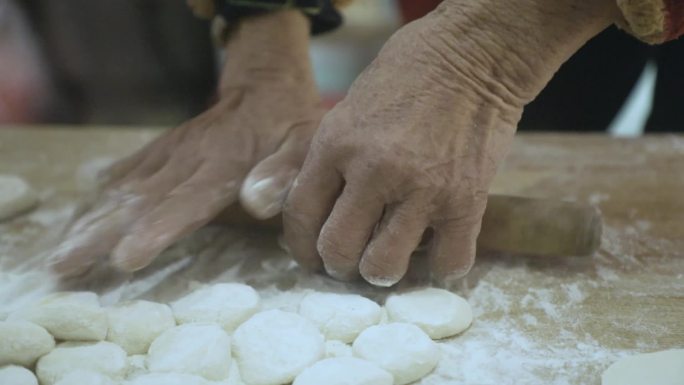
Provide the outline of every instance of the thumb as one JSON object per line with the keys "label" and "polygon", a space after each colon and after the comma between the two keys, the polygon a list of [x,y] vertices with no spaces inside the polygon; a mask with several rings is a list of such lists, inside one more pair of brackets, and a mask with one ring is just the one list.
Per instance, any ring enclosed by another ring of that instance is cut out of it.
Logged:
{"label": "thumb", "polygon": [[257,219],[268,219],[280,213],[290,189],[300,170],[309,147],[313,130],[309,122],[306,128],[302,126],[292,129],[289,135],[276,152],[262,160],[250,171],[242,185],[240,193],[240,201],[245,210]]}

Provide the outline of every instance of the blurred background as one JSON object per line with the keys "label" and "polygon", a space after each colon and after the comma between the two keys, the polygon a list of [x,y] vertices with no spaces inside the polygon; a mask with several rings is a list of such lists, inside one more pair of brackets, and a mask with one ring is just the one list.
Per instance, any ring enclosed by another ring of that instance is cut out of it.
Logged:
{"label": "blurred background", "polygon": [[[203,111],[212,102],[222,54],[212,43],[209,23],[195,18],[183,0],[136,0],[116,1],[94,0],[0,0],[0,123],[15,124],[175,125]],[[594,39],[566,64],[536,101],[526,108],[519,130],[574,131],[605,131],[617,136],[638,136],[644,132],[681,131],[684,113],[684,43],[680,41],[654,47],[641,43],[613,27]],[[439,0],[358,0],[344,11],[346,24],[334,32],[314,38],[311,48],[316,77],[327,106],[332,106],[342,98],[353,80],[373,58],[390,35],[404,24],[425,14],[439,4]]]}

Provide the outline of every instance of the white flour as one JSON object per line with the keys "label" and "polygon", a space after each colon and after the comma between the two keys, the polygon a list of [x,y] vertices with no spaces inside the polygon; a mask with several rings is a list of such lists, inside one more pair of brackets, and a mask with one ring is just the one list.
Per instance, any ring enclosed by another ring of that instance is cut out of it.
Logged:
{"label": "white flour", "polygon": [[[638,322],[614,309],[601,308],[596,299],[617,287],[617,302],[656,293],[684,292],[684,282],[667,281],[653,271],[650,280],[643,282],[644,276],[624,276],[624,270],[637,274],[645,266],[637,256],[645,251],[637,249],[629,234],[607,227],[605,233],[603,251],[592,260],[583,259],[549,262],[503,256],[482,256],[458,293],[469,299],[475,315],[474,324],[462,335],[440,342],[444,357],[435,371],[419,383],[424,384],[598,384],[601,371],[622,355],[661,349],[659,336],[672,332],[652,318]],[[361,284],[344,284],[323,276],[304,273],[279,249],[275,235],[261,235],[246,231],[207,228],[181,242],[163,254],[151,267],[133,275],[115,274],[102,268],[80,280],[62,283],[58,288],[93,290],[100,294],[105,305],[132,298],[142,298],[165,302],[176,299],[199,283],[216,282],[244,282],[258,289],[265,308],[295,311],[303,296],[312,290],[359,293],[381,303],[390,291]],[[0,225],[0,319],[9,311],[57,289],[58,285],[41,267],[39,250],[45,250],[44,243],[56,240],[55,234],[71,214],[73,207],[66,205],[60,207],[45,207],[10,225]],[[649,224],[634,222],[634,231],[641,237],[648,232]],[[635,343],[628,343],[623,337],[626,333],[635,335]],[[638,312],[657,311],[647,305]],[[658,239],[649,246],[658,250]],[[12,232],[2,231],[12,225]]]}

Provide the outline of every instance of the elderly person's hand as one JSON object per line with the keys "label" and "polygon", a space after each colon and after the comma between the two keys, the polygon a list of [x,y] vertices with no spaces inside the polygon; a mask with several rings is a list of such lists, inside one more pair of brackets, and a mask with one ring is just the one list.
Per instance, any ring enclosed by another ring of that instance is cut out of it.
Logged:
{"label": "elderly person's hand", "polygon": [[373,285],[392,286],[406,274],[410,258],[428,228],[434,230],[429,252],[433,274],[439,279],[459,277],[467,273],[474,261],[477,238],[486,204],[489,185],[509,147],[524,106],[536,96],[561,64],[585,42],[615,21],[617,9],[614,0],[445,0],[439,8],[426,17],[403,28],[391,38],[374,61],[355,82],[345,100],[325,116],[300,174],[292,187],[284,211],[285,241],[298,262],[313,269],[323,267],[333,277],[346,280],[360,275]]}
{"label": "elderly person's hand", "polygon": [[257,218],[268,218],[279,213],[291,184],[298,172],[322,115],[319,98],[312,75],[308,55],[309,21],[298,11],[285,11],[243,20],[227,45],[228,61],[223,71],[220,89],[220,100],[206,112],[175,129],[168,131],[136,153],[114,165],[106,174],[102,191],[94,205],[84,212],[71,226],[64,241],[51,259],[55,269],[65,275],[81,274],[100,258],[110,255],[111,263],[122,270],[131,271],[145,267],[162,251],[178,239],[206,224],[228,206],[239,201],[246,210]]}

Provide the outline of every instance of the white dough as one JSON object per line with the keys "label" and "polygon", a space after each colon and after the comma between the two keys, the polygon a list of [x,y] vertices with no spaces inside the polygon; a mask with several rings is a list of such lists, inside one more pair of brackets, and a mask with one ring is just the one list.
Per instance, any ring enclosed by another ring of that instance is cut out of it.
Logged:
{"label": "white dough", "polygon": [[0,368],[0,384],[5,385],[38,385],[38,381],[34,374],[26,368],[18,366],[5,366]]}
{"label": "white dough", "polygon": [[13,364],[31,367],[37,359],[51,351],[55,346],[54,338],[42,327],[27,321],[0,321],[0,366],[4,365]]}
{"label": "white dough", "polygon": [[130,355],[147,353],[149,347],[153,340],[159,336],[162,332],[175,326],[175,321],[171,310],[168,305],[152,302],[139,300],[121,303],[106,309],[109,325],[107,336],[107,340],[117,344],[123,348]]}
{"label": "white dough", "polygon": [[27,320],[44,327],[57,339],[86,341],[91,340],[102,340],[106,337],[108,326],[107,316],[105,311],[100,305],[97,295],[91,292],[63,292],[51,294],[32,306],[18,310],[10,314],[7,321],[18,320]]}
{"label": "white dough", "polygon": [[393,385],[393,378],[391,374],[375,365],[367,361],[351,357],[339,357],[326,359],[318,362],[303,371],[294,381],[292,385]]}
{"label": "white dough", "polygon": [[426,375],[434,369],[440,360],[440,351],[438,346],[428,335],[415,325],[404,323],[390,323],[370,327],[360,334],[353,344],[354,356],[373,362],[393,375],[395,385],[402,385],[410,383],[419,379]]}
{"label": "white dough", "polygon": [[243,381],[242,380],[236,360],[232,361],[228,379],[219,383],[222,385],[245,385]]}
{"label": "white dough", "polygon": [[204,323],[191,323],[172,328],[164,332],[154,341],[150,347],[147,359],[147,369],[152,372],[174,372],[198,375],[213,381],[223,380],[228,377],[231,364],[231,341],[229,335],[218,324]]}
{"label": "white dough", "polygon": [[602,375],[602,385],[684,385],[684,349],[673,349],[668,350],[625,357],[612,364]]}
{"label": "white dough", "polygon": [[38,202],[38,198],[36,194],[24,180],[14,175],[0,175],[0,221],[10,218],[34,207]]}
{"label": "white dough", "polygon": [[150,373],[138,377],[129,381],[123,383],[126,385],[208,385],[213,384],[209,381],[208,381],[202,377],[185,373]]}
{"label": "white dough", "polygon": [[385,304],[390,322],[402,322],[415,324],[428,334],[433,339],[439,339],[453,336],[467,329],[472,322],[473,318],[471,307],[466,300],[446,290],[433,288],[427,288],[389,296]]}
{"label": "white dough", "polygon": [[233,351],[238,364],[242,380],[249,385],[276,385],[289,383],[304,369],[323,357],[324,351],[324,338],[316,326],[308,320],[297,314],[276,310],[270,310],[255,315],[236,329],[233,338]]}
{"label": "white dough", "polygon": [[247,285],[231,283],[222,283],[201,288],[172,303],[171,308],[178,324],[197,322],[215,322],[221,324],[226,331],[231,332],[246,320],[258,311],[260,301],[259,296],[255,290]]}
{"label": "white dough", "polygon": [[324,356],[327,358],[340,357],[349,357],[353,356],[353,354],[351,346],[344,343],[344,342],[336,340],[329,340],[325,342],[325,352]]}
{"label": "white dough", "polygon": [[60,380],[55,383],[55,385],[116,385],[117,383],[110,378],[98,372],[87,370],[75,370],[63,376]]}
{"label": "white dough", "polygon": [[148,356],[139,354],[137,355],[131,355],[127,357],[127,366],[125,376],[128,380],[139,376],[148,372],[146,360]]}
{"label": "white dough", "polygon": [[52,385],[71,372],[77,370],[84,370],[95,371],[113,379],[121,379],[125,375],[127,364],[125,351],[115,344],[104,341],[98,342],[68,342],[60,344],[51,352],[39,359],[36,368],[37,375],[42,385]]}
{"label": "white dough", "polygon": [[299,314],[315,323],[323,333],[327,339],[339,340],[346,343],[350,343],[365,329],[380,322],[381,316],[381,307],[373,301],[359,295],[347,294],[323,293],[316,292],[308,295],[300,302]]}

